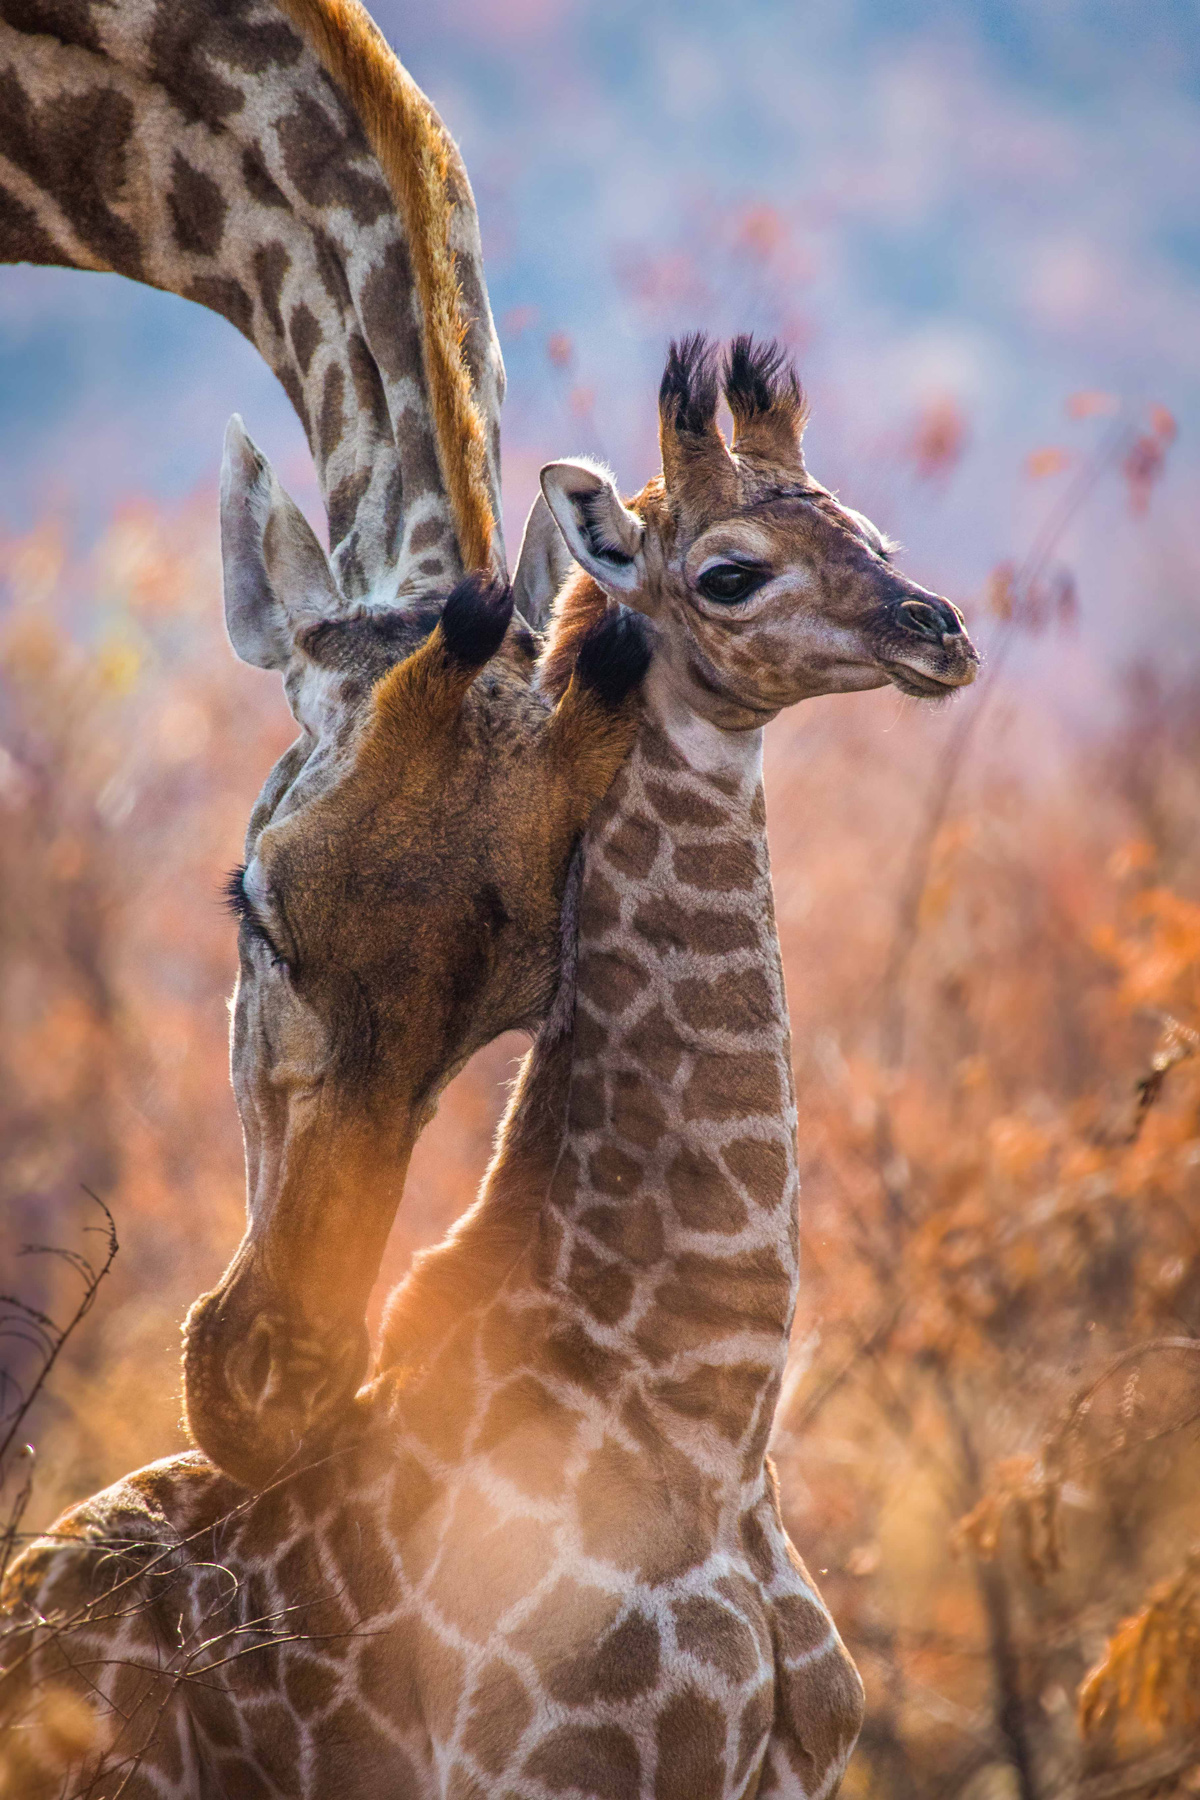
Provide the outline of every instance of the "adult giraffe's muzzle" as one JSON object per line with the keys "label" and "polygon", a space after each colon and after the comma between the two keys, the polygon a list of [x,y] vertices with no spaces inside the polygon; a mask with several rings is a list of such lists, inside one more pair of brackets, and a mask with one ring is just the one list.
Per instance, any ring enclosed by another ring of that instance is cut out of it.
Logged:
{"label": "adult giraffe's muzzle", "polygon": [[365,1312],[403,1184],[415,1132],[405,1132],[398,1155],[366,1130],[325,1130],[317,1119],[304,1144],[292,1144],[275,1193],[254,1195],[247,1234],[217,1286],[194,1303],[185,1320],[183,1366],[185,1410],[189,1431],[210,1459],[235,1479],[255,1489],[323,1454],[334,1431],[351,1417],[353,1398],[366,1375],[371,1354]]}

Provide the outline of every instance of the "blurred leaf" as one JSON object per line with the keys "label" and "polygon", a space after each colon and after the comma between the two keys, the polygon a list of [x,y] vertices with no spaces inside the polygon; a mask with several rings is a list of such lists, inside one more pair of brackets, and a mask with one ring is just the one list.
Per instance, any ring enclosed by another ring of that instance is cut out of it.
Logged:
{"label": "blurred leaf", "polygon": [[1030,453],[1026,458],[1025,465],[1026,472],[1031,479],[1038,480],[1057,474],[1069,466],[1072,459],[1070,453],[1057,447],[1047,447]]}
{"label": "blurred leaf", "polygon": [[1192,1731],[1200,1722],[1200,1550],[1193,1550],[1177,1574],[1155,1586],[1142,1609],[1123,1624],[1108,1644],[1104,1656],[1085,1678],[1079,1693],[1079,1725],[1085,1738],[1094,1738],[1102,1732],[1111,1735],[1122,1752],[1161,1740],[1168,1731]]}
{"label": "blurred leaf", "polygon": [[1066,411],[1072,419],[1084,419],[1097,416],[1109,416],[1118,413],[1120,404],[1116,396],[1100,390],[1080,390],[1070,395],[1066,403]]}
{"label": "blurred leaf", "polygon": [[1015,566],[1007,561],[998,565],[989,577],[986,592],[986,606],[991,615],[1004,621],[1012,620],[1016,604]]}
{"label": "blurred leaf", "polygon": [[914,463],[918,477],[923,480],[946,479],[955,468],[964,454],[968,436],[966,419],[957,401],[948,395],[932,399],[925,407],[911,430],[905,452]]}
{"label": "blurred leaf", "polygon": [[1165,447],[1173,443],[1177,435],[1178,427],[1174,415],[1165,407],[1160,404],[1151,404],[1149,412],[1153,434]]}

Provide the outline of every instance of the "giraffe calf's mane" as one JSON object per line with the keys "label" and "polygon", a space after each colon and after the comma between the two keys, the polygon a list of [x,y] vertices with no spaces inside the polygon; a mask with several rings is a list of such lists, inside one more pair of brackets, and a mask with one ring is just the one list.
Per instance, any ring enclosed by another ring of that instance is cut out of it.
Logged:
{"label": "giraffe calf's mane", "polygon": [[558,595],[549,639],[539,666],[539,686],[550,696],[556,699],[565,691],[579,646],[588,632],[605,614],[610,604],[608,596],[596,580],[581,569],[574,569]]}

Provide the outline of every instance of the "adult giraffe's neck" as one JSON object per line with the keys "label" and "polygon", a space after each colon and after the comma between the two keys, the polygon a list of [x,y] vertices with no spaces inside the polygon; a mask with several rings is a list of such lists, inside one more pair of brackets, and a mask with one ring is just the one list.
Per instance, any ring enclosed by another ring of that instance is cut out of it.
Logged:
{"label": "adult giraffe's neck", "polygon": [[[786,1353],[797,1275],[797,1160],[788,1017],[774,916],[761,777],[761,732],[726,733],[671,707],[664,688],[651,684],[647,724],[587,838],[581,893],[574,1025],[561,1054],[571,1057],[557,1158],[540,1217],[539,1276],[593,1338],[643,1363],[652,1386],[664,1382],[756,1414],[770,1407]],[[549,1057],[543,1080],[563,1079]]]}

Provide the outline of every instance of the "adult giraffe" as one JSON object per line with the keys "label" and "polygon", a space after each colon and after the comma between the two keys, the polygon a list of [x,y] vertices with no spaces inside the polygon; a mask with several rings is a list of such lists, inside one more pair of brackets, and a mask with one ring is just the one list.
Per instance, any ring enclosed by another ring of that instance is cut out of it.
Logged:
{"label": "adult giraffe", "polygon": [[786,1007],[773,917],[760,771],[761,725],[782,706],[813,695],[895,683],[904,693],[943,694],[973,678],[978,661],[953,607],[897,574],[878,531],[810,478],[801,457],[799,386],[773,350],[735,343],[724,382],[736,429],[729,449],[716,428],[717,383],[711,351],[696,339],[671,354],[659,404],[664,473],[626,507],[604,473],[586,464],[553,464],[542,477],[548,507],[583,569],[560,594],[544,675],[558,688],[577,642],[619,595],[652,617],[659,637],[637,741],[584,843],[577,955],[522,1072],[480,1200],[443,1245],[423,1257],[390,1304],[378,1380],[359,1396],[326,1460],[249,1499],[195,1457],[155,1465],[73,1511],[14,1571],[9,1594],[49,1622],[25,1635],[26,1669],[44,1682],[94,1679],[112,1700],[112,1766],[123,1775],[151,1736],[128,1793],[192,1800],[201,1794],[549,1800],[720,1800],[767,1795],[809,1800],[835,1792],[862,1716],[859,1678],[784,1528],[766,1447],[796,1300],[796,1125]]}
{"label": "adult giraffe", "polygon": [[[212,1457],[245,1481],[271,1470],[357,1388],[368,1365],[364,1309],[414,1139],[446,1081],[474,1050],[505,1029],[537,1022],[555,986],[560,906],[571,847],[634,735],[631,691],[646,663],[638,625],[611,620],[588,648],[574,693],[553,715],[531,688],[535,640],[522,626],[512,631],[498,516],[498,415],[504,376],[484,287],[474,202],[453,141],[354,0],[0,0],[0,259],[112,270],[214,307],[255,342],[291,397],[308,433],[329,518],[330,558],[235,418],[228,431],[220,494],[228,635],[243,661],[280,672],[301,734],[269,775],[252,814],[231,898],[242,922],[231,1062],[247,1148],[250,1223],[223,1282],[190,1315],[185,1370],[189,1427]],[[327,1233],[325,1196],[340,1182],[355,1192],[354,1228]]]}

